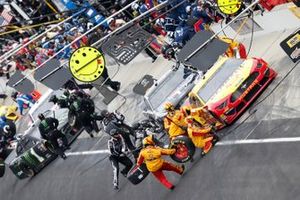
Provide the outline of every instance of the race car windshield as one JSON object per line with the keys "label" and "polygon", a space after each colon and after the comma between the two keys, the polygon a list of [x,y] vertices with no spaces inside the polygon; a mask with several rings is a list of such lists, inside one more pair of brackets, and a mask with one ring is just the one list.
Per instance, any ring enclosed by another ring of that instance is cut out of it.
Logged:
{"label": "race car windshield", "polygon": [[180,67],[177,71],[174,72],[166,78],[163,82],[158,85],[153,93],[149,96],[149,100],[152,105],[153,108],[156,109],[165,102],[170,95],[180,86],[185,79],[184,78],[184,69]]}
{"label": "race car windshield", "polygon": [[243,60],[239,59],[227,59],[222,65],[209,79],[203,87],[198,91],[198,95],[204,102],[208,102],[209,100],[218,90],[240,66],[243,62]]}

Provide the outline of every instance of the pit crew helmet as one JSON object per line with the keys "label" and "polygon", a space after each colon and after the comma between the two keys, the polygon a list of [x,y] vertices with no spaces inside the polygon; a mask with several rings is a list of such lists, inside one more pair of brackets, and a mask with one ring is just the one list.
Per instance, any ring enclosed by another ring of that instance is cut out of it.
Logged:
{"label": "pit crew helmet", "polygon": [[176,110],[175,109],[173,104],[169,102],[167,102],[166,104],[165,102],[164,109],[168,112]]}
{"label": "pit crew helmet", "polygon": [[16,99],[18,95],[18,92],[13,92],[11,95],[11,97],[12,99]]}
{"label": "pit crew helmet", "polygon": [[152,135],[148,135],[150,136],[145,137],[142,142],[143,144],[143,146],[152,145],[154,145],[155,144],[153,140],[153,136]]}
{"label": "pit crew helmet", "polygon": [[40,113],[38,116],[38,117],[41,121],[45,119],[45,118],[44,114]]}

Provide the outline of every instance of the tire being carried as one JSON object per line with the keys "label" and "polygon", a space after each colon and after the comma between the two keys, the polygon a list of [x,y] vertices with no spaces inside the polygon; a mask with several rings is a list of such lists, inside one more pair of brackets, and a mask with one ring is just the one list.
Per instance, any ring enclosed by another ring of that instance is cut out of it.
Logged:
{"label": "tire being carried", "polygon": [[147,168],[145,163],[144,163],[139,167],[137,169],[136,165],[133,169],[132,168],[129,172],[127,177],[130,182],[135,185],[139,184],[141,182],[148,176],[149,172]]}
{"label": "tire being carried", "polygon": [[173,138],[170,144],[169,148],[173,148],[176,149],[176,153],[170,156],[174,161],[181,163],[184,163],[190,160],[193,156],[195,152],[195,147],[192,141],[189,137],[184,135],[179,135],[181,136],[175,136],[177,137]]}

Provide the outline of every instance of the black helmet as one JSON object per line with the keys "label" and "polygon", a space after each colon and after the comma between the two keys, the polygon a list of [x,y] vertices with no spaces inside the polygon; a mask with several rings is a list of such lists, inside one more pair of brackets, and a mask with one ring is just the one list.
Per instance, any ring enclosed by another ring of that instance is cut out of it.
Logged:
{"label": "black helmet", "polygon": [[49,102],[53,102],[55,105],[58,101],[58,99],[56,95],[52,95],[49,100]]}
{"label": "black helmet", "polygon": [[40,113],[38,116],[38,117],[41,121],[45,119],[45,118],[44,114]]}
{"label": "black helmet", "polygon": [[109,134],[111,134],[109,135],[113,137],[117,135],[118,135],[118,133],[116,129],[111,129],[113,130],[110,130]]}
{"label": "black helmet", "polygon": [[102,117],[107,117],[111,114],[108,112],[109,111],[105,109],[101,111],[100,114]]}
{"label": "black helmet", "polygon": [[16,99],[18,94],[18,92],[14,92],[11,94],[11,98]]}
{"label": "black helmet", "polygon": [[75,101],[80,98],[81,97],[79,97],[75,94],[70,94],[69,96],[69,100],[71,103]]}
{"label": "black helmet", "polygon": [[68,97],[70,94],[71,93],[67,90],[66,89],[63,93],[64,96]]}

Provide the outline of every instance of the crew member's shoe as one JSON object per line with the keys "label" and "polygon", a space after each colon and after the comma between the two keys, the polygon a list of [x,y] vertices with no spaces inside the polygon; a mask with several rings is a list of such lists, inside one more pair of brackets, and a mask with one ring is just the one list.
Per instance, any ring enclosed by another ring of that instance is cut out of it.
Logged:
{"label": "crew member's shoe", "polygon": [[185,165],[181,165],[182,171],[180,174],[180,175],[184,175],[183,174],[185,170]]}
{"label": "crew member's shoe", "polygon": [[4,99],[4,101],[7,97],[7,95],[5,94],[0,94],[0,98]]}
{"label": "crew member's shoe", "polygon": [[213,146],[220,140],[218,136],[216,135],[213,136],[212,144]]}
{"label": "crew member's shoe", "polygon": [[64,153],[62,156],[61,154],[61,158],[65,160],[67,159],[67,157]]}
{"label": "crew member's shoe", "polygon": [[157,57],[153,58],[152,59],[152,63],[154,63],[157,59]]}
{"label": "crew member's shoe", "polygon": [[194,162],[194,158],[192,157],[191,156],[190,162]]}
{"label": "crew member's shoe", "polygon": [[118,190],[119,188],[117,184],[114,184],[113,186],[114,190]]}
{"label": "crew member's shoe", "polygon": [[126,178],[127,177],[127,173],[125,171],[121,171],[121,174]]}
{"label": "crew member's shoe", "polygon": [[89,134],[91,138],[94,138],[94,136],[92,132],[91,134]]}
{"label": "crew member's shoe", "polygon": [[174,190],[175,188],[175,186],[173,184],[170,189],[170,190]]}
{"label": "crew member's shoe", "polygon": [[116,91],[119,91],[121,83],[117,81],[113,81],[110,85],[111,88]]}
{"label": "crew member's shoe", "polygon": [[117,82],[115,90],[118,91],[120,90],[121,83],[119,82]]}

